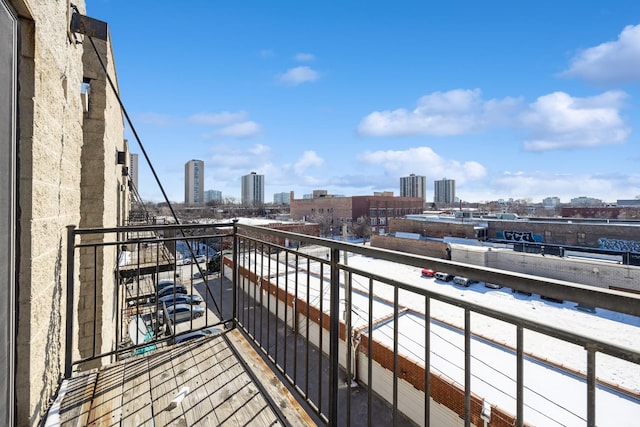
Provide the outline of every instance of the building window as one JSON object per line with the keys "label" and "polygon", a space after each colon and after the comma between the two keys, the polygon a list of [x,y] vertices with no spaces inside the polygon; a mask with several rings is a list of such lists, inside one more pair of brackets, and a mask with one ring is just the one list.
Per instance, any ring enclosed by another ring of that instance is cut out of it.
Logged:
{"label": "building window", "polygon": [[585,244],[586,242],[586,233],[582,232],[578,232],[577,235],[577,243],[580,244]]}

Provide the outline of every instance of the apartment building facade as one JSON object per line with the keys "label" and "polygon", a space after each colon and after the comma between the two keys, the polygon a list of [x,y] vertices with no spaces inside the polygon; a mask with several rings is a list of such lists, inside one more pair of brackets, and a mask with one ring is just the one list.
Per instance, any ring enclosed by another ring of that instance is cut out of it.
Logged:
{"label": "apartment building facade", "polygon": [[250,172],[252,173],[242,176],[241,185],[241,196],[242,204],[246,206],[258,206],[264,204],[264,184],[265,186],[264,176],[255,172]]}
{"label": "apartment building facade", "polygon": [[[0,348],[0,364],[4,374],[1,381],[0,425],[36,425],[56,391],[64,372],[64,350],[67,339],[64,323],[66,314],[67,278],[64,267],[67,262],[67,226],[110,227],[123,224],[129,205],[128,146],[123,136],[124,128],[122,113],[113,87],[118,90],[113,55],[106,25],[97,20],[92,44],[73,19],[85,14],[84,1],[74,1],[76,9],[67,3],[30,0],[0,0],[0,126],[2,186],[0,193],[2,216],[0,269],[5,286],[5,295],[0,306],[0,338],[5,343]],[[116,264],[116,251],[112,248],[90,253],[80,253],[75,278],[78,283],[87,283],[83,279],[85,263],[97,266],[98,274],[91,278],[91,286],[80,285],[73,293],[78,309],[73,315],[76,321],[72,331],[75,353],[79,358],[96,348],[107,349],[113,345],[111,322],[115,314],[113,300],[117,287],[113,277],[113,269]],[[87,311],[98,313],[96,341],[88,338]],[[82,242],[99,240],[85,237]],[[107,73],[98,59],[99,54]]]}
{"label": "apartment building facade", "polygon": [[455,192],[455,180],[444,178],[443,179],[434,181],[434,202],[438,205],[450,205],[454,203],[456,199]]}
{"label": "apartment building facade", "polygon": [[204,203],[204,163],[202,160],[192,159],[185,164],[185,204],[199,204]]}
{"label": "apartment building facade", "polygon": [[410,174],[409,176],[400,178],[400,197],[419,197],[426,201],[426,176],[417,176],[414,174]]}

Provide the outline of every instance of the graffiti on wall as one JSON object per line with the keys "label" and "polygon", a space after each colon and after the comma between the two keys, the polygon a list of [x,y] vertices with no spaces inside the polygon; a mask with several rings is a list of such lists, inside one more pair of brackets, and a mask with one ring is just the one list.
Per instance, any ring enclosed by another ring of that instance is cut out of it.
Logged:
{"label": "graffiti on wall", "polygon": [[599,238],[598,242],[600,249],[611,250],[616,251],[627,252],[640,253],[640,241],[626,240],[619,239]]}
{"label": "graffiti on wall", "polygon": [[532,242],[530,243],[538,242],[542,242],[542,235],[537,235],[531,232],[527,232],[513,231],[503,230],[496,233],[496,238],[517,242]]}

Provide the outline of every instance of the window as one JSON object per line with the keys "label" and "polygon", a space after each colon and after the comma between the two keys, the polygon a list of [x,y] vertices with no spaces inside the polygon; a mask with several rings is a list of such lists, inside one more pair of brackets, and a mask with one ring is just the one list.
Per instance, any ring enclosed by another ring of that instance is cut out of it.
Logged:
{"label": "window", "polygon": [[584,232],[578,232],[577,235],[577,243],[580,244],[585,244],[586,242],[586,233]]}

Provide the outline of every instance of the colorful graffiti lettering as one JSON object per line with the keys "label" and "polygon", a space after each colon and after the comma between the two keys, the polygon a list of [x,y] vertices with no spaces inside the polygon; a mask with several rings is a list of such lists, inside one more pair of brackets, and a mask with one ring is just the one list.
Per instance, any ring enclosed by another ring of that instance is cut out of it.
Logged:
{"label": "colorful graffiti lettering", "polygon": [[600,249],[611,250],[625,252],[640,253],[640,241],[625,240],[619,239],[599,238],[598,242]]}

